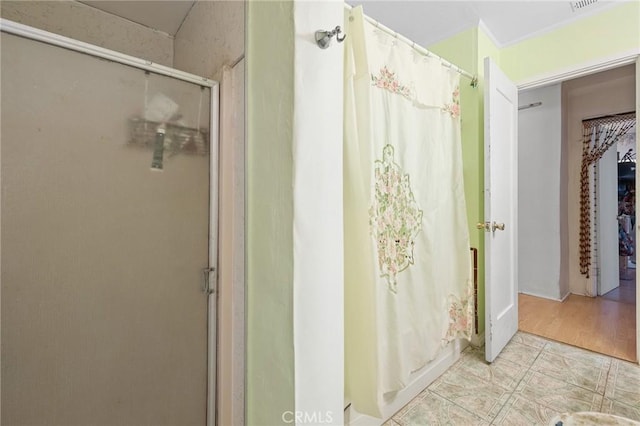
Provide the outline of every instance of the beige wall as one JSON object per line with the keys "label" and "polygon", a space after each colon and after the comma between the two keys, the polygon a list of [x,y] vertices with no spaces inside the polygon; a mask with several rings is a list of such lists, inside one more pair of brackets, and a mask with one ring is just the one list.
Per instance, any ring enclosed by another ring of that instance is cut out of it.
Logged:
{"label": "beige wall", "polygon": [[217,397],[218,425],[244,424],[244,370],[245,366],[244,323],[244,230],[245,222],[244,199],[245,171],[244,167],[245,145],[244,117],[245,93],[245,61],[241,60],[234,68],[224,67],[221,80],[220,148],[219,238],[219,305],[218,318],[219,324],[218,347],[218,393]]}
{"label": "beige wall", "polygon": [[175,37],[174,52],[174,67],[178,69],[198,75],[219,80],[222,66],[234,64],[244,53],[245,28],[244,1],[197,1],[185,19]]}
{"label": "beige wall", "polygon": [[75,1],[2,1],[0,5],[0,14],[2,18],[82,41],[168,66],[173,66],[173,37],[167,34],[121,18]]}
{"label": "beige wall", "polygon": [[635,111],[635,65],[627,66],[596,74],[569,81],[563,84],[563,104],[566,137],[562,141],[566,145],[567,161],[567,215],[569,242],[569,251],[568,262],[562,268],[568,267],[570,293],[581,294],[586,294],[586,289],[591,287],[591,280],[580,274],[579,263],[579,204],[580,172],[582,153],[582,120],[611,114]]}

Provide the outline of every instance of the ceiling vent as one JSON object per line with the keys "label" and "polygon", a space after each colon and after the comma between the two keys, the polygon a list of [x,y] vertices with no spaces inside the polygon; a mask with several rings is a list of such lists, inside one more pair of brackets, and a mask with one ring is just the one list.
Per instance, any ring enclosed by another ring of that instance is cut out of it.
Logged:
{"label": "ceiling vent", "polygon": [[573,12],[577,12],[578,11],[586,8],[598,2],[598,0],[580,0],[578,1],[571,1],[570,4]]}

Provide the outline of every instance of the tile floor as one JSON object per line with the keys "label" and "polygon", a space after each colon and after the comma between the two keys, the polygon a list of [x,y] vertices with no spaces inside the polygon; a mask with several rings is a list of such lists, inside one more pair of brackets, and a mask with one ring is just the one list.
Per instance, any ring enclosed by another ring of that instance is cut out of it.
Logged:
{"label": "tile floor", "polygon": [[387,422],[385,426],[412,425],[547,425],[552,418],[563,412],[592,411],[608,413],[640,421],[640,366],[628,362],[549,340],[523,332],[518,332],[492,365],[485,362],[483,349],[467,348],[457,362],[417,397]]}

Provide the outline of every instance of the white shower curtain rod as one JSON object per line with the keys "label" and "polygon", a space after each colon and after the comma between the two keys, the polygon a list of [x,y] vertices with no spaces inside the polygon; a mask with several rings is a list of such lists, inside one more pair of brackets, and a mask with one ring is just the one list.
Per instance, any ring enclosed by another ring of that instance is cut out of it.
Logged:
{"label": "white shower curtain rod", "polygon": [[[473,88],[477,87],[478,79],[477,77],[451,63],[443,58],[418,45],[413,41],[403,36],[397,32],[389,28],[365,14],[364,13],[364,18],[379,29],[393,36],[397,39],[407,44],[420,53],[426,56],[434,58],[440,61],[442,65],[453,70],[470,79],[471,80],[470,84]],[[345,9],[351,11],[353,7],[345,3]]]}

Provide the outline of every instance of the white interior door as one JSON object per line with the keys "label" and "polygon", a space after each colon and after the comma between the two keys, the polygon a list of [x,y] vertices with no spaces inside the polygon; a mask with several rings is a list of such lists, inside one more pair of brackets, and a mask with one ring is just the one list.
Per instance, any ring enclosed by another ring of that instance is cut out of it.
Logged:
{"label": "white interior door", "polygon": [[597,266],[599,271],[597,275],[598,285],[598,295],[606,294],[619,286],[619,261],[618,238],[618,201],[617,188],[618,184],[617,175],[618,168],[616,147],[612,146],[599,161],[597,167],[597,192],[598,196],[597,203]]}
{"label": "white interior door", "polygon": [[516,332],[518,327],[517,241],[517,112],[518,94],[517,87],[504,74],[490,58],[485,58],[485,91],[484,95],[485,109],[485,232],[485,294],[486,360],[492,362]]}

